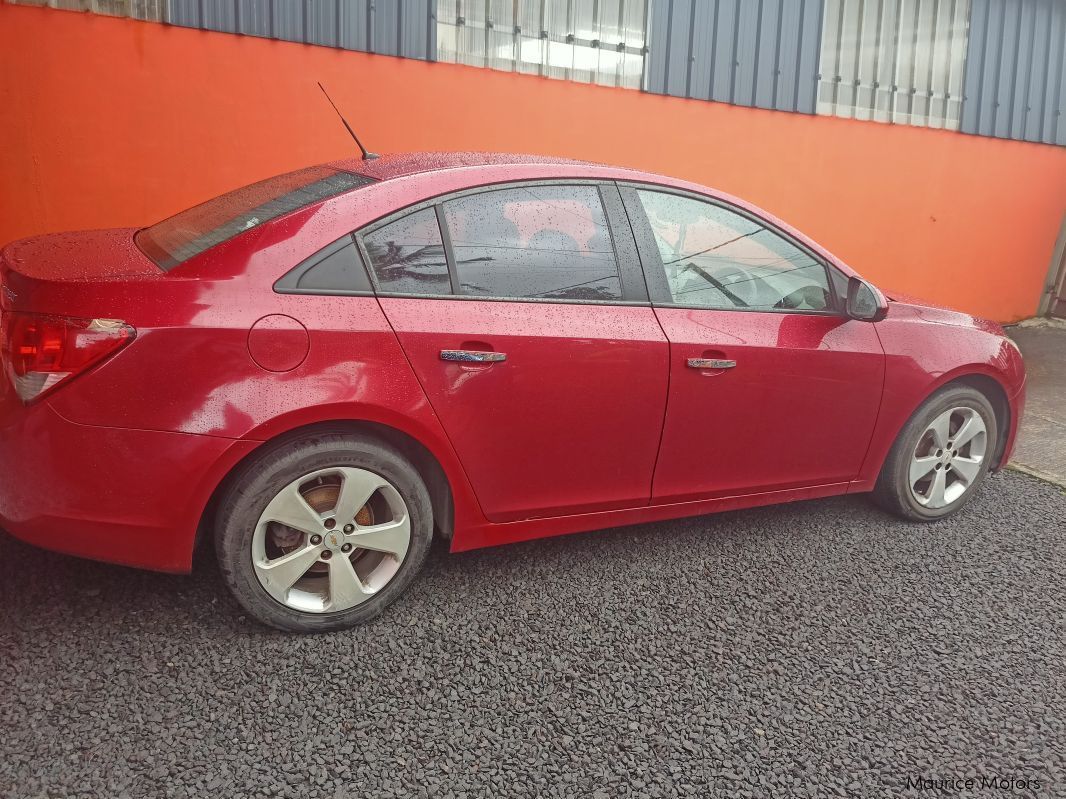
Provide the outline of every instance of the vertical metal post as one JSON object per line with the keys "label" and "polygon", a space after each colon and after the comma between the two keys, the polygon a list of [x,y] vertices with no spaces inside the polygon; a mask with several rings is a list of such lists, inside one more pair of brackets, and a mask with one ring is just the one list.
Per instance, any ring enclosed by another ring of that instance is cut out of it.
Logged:
{"label": "vertical metal post", "polygon": [[1040,299],[1037,311],[1037,316],[1054,315],[1066,316],[1066,215],[1064,215],[1048,271],[1044,290]]}
{"label": "vertical metal post", "polygon": [[648,71],[649,51],[648,53],[649,30],[651,11],[651,3],[654,0],[645,0],[644,9],[644,30],[643,43],[641,48],[642,52],[642,57],[640,87],[644,91],[648,91]]}
{"label": "vertical metal post", "polygon": [[729,102],[735,105],[736,99],[736,81],[738,61],[737,57],[739,45],[739,30],[740,26],[739,21],[741,17],[741,0],[736,0],[735,4],[733,17],[734,21],[732,43],[732,58],[730,68],[730,83]]}
{"label": "vertical metal post", "polygon": [[[937,33],[939,26],[941,0],[933,0],[934,5],[933,12],[933,22],[930,33],[929,52],[929,64],[927,74],[927,96],[924,125],[930,126],[932,115],[934,92],[933,80],[934,76],[937,45]],[[950,63],[950,51],[948,59]]]}
{"label": "vertical metal post", "polygon": [[884,0],[878,0],[877,19],[875,31],[873,75],[871,89],[871,119],[877,120],[881,77],[881,60],[883,44],[882,40],[883,30]]}
{"label": "vertical metal post", "polygon": [[889,122],[895,123],[898,109],[900,84],[898,73],[901,42],[901,35],[904,0],[896,0],[896,14],[894,20],[892,68],[891,72],[892,78],[889,108]]}
{"label": "vertical metal post", "polygon": [[917,56],[922,0],[915,0],[915,11],[913,19],[913,35],[911,38],[911,47],[910,74],[908,84],[908,123],[913,124],[915,94],[916,90],[915,84],[917,71]]}
{"label": "vertical metal post", "polygon": [[863,55],[865,47],[866,23],[866,0],[859,0],[859,14],[857,32],[856,48],[854,58],[855,69],[852,81],[852,106],[851,117],[857,117],[857,112],[860,106],[859,101],[859,92],[862,87],[863,71]]}
{"label": "vertical metal post", "polygon": [[832,97],[833,115],[839,115],[839,93],[840,83],[842,79],[841,72],[842,53],[844,36],[844,27],[846,0],[841,0],[838,18],[836,46],[832,78],[833,82]]}
{"label": "vertical metal post", "polygon": [[[950,15],[950,23],[948,27],[948,41],[947,50],[948,54],[947,65],[946,85],[944,94],[942,118],[944,123],[943,127],[947,128],[950,117],[950,104],[953,81],[953,61],[955,30],[955,24],[957,16],[957,0],[951,0]],[[960,105],[960,120],[961,118],[961,103]]]}
{"label": "vertical metal post", "polygon": [[692,97],[692,72],[695,61],[694,55],[697,8],[698,2],[691,2],[689,25],[689,36],[686,44],[685,59],[686,66],[685,85],[685,97]]}

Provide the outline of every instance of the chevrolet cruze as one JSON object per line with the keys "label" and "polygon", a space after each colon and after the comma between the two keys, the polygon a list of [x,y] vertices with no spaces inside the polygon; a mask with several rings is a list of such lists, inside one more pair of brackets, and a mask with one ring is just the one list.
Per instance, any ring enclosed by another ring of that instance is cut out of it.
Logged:
{"label": "chevrolet cruze", "polygon": [[3,375],[0,379],[0,524],[13,535],[48,549],[155,570],[188,572],[197,541],[212,541],[226,581],[240,603],[260,621],[295,632],[337,629],[372,619],[416,578],[436,533],[456,551],[567,533],[845,493],[870,492],[883,508],[917,522],[954,514],[1009,457],[1024,402],[1024,368],[1018,352],[996,324],[880,291],[805,236],[755,207],[700,185],[631,170],[537,157],[425,153],[313,166],[233,191],[149,227],[40,236],[13,243],[0,252]]}

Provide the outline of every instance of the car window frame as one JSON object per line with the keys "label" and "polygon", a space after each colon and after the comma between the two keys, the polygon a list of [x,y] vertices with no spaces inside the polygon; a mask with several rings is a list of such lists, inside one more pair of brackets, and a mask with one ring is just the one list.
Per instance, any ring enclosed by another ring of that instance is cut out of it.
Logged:
{"label": "car window frame", "polygon": [[[275,282],[273,288],[276,293],[283,294],[337,296],[375,296],[374,288],[366,269],[365,261],[353,234],[347,233],[313,253],[287,272]],[[353,246],[357,262],[362,266],[369,289],[346,289],[302,288],[298,286],[300,280],[323,260],[347,247]]]}
{"label": "car window frame", "polygon": [[[360,227],[352,235],[376,295],[385,298],[589,305],[619,306],[624,305],[650,306],[650,301],[645,274],[618,187],[613,180],[554,178],[553,179],[513,180],[470,187],[424,200],[393,211]],[[448,201],[473,195],[509,189],[537,186],[591,186],[596,188],[608,226],[622,293],[621,299],[601,300],[558,298],[494,296],[463,294],[459,281],[450,232],[447,225],[443,206]],[[382,289],[362,238],[407,216],[432,207],[436,214],[449,271],[451,294],[396,292]]]}
{"label": "car window frame", "polygon": [[370,281],[375,295],[379,297],[428,298],[449,298],[452,294],[444,294],[409,292],[398,292],[383,290],[363,237],[420,212],[430,209],[434,211],[443,249],[445,254],[449,284],[453,293],[456,288],[456,274],[450,250],[450,238],[443,223],[443,213],[436,198],[433,201],[423,201],[393,212],[361,227],[352,232],[352,237],[355,242],[357,252]]}
{"label": "car window frame", "polygon": [[[616,181],[629,220],[634,240],[644,268],[651,305],[657,307],[710,311],[815,315],[820,316],[846,316],[840,290],[840,285],[846,285],[846,278],[826,258],[763,216],[713,196],[675,187],[640,181]],[[669,287],[666,271],[653,229],[638,195],[639,190],[670,194],[716,206],[728,212],[736,214],[766,228],[809,256],[824,268],[831,307],[824,310],[775,308],[719,307],[675,302]],[[836,279],[838,274],[843,280]]]}

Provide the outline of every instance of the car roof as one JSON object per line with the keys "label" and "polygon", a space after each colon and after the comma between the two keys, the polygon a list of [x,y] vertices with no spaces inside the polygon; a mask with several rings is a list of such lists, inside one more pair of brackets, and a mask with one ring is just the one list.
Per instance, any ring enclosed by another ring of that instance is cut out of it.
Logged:
{"label": "car roof", "polygon": [[446,152],[424,151],[383,155],[373,160],[364,160],[358,157],[331,162],[329,166],[380,180],[384,180],[416,174],[444,170],[491,166],[525,166],[532,165],[555,166],[602,166],[605,170],[618,171],[617,167],[610,167],[585,161],[541,155],[486,152]]}

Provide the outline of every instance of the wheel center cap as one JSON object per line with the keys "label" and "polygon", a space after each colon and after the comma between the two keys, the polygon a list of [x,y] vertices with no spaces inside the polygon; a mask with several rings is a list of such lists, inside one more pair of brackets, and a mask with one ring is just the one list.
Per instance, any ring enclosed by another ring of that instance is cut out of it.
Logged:
{"label": "wheel center cap", "polygon": [[340,531],[334,530],[329,530],[324,533],[323,538],[323,544],[331,550],[339,550],[344,542],[344,536]]}

